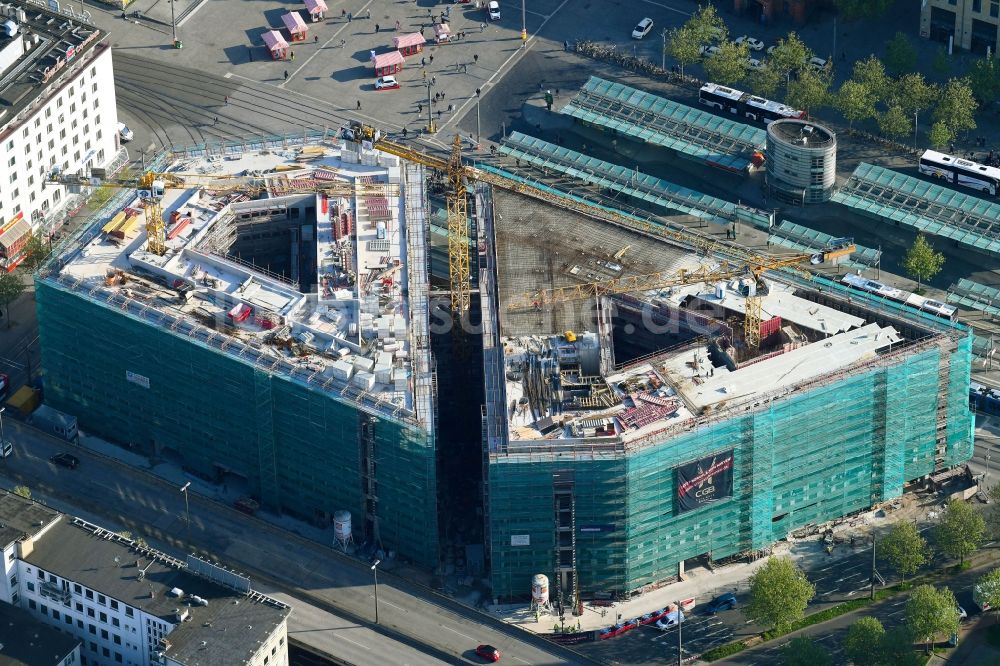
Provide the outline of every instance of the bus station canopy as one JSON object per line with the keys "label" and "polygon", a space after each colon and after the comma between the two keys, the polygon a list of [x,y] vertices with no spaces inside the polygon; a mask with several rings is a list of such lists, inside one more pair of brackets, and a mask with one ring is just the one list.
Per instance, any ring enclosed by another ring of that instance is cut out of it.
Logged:
{"label": "bus station canopy", "polygon": [[263,33],[263,41],[269,50],[274,51],[280,49],[288,48],[288,44],[281,34],[278,31],[273,30]]}
{"label": "bus station canopy", "polygon": [[847,182],[831,196],[831,200],[844,205],[872,218],[887,222],[904,224],[920,232],[945,237],[995,255],[1000,255],[1000,204],[989,201],[933,183],[878,166],[862,162],[855,170]]}
{"label": "bus station canopy", "polygon": [[614,130],[627,137],[674,150],[683,155],[730,171],[741,172],[750,168],[753,153],[764,148],[766,140],[765,131],[617,83],[592,76],[579,92],[560,112],[583,122]]}
{"label": "bus station canopy", "polygon": [[308,26],[297,11],[293,11],[287,13],[282,16],[282,20],[286,28],[290,34],[295,35],[301,33],[306,33],[308,30]]}

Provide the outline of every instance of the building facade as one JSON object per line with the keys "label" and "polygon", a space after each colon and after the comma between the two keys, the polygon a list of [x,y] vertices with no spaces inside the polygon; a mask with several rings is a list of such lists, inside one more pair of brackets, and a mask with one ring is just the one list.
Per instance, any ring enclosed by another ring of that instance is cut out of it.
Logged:
{"label": "building facade", "polygon": [[0,602],[0,663],[4,666],[79,666],[81,662],[81,641],[37,620],[29,613],[17,607]]}
{"label": "building facade", "polygon": [[66,516],[8,493],[0,497],[0,516],[24,515],[25,510],[39,516],[42,527],[24,531],[4,548],[5,579],[0,601],[24,609],[36,619],[82,642],[76,663],[86,666],[193,666],[206,663],[246,666],[287,666],[287,621],[290,607],[251,590],[247,579],[195,558],[183,562],[83,520]]}
{"label": "building facade", "polygon": [[118,157],[117,118],[111,47],[102,31],[73,17],[52,12],[44,5],[15,0],[0,15],[0,97],[5,112],[0,113],[0,264],[10,268],[20,260],[27,236],[33,229],[52,234],[66,207],[74,205],[74,200],[63,187],[47,181],[54,171],[69,172],[111,165]]}
{"label": "building facade", "polygon": [[1000,33],[1000,0],[926,0],[922,4],[920,19],[920,33],[922,37],[981,55],[996,54]]}

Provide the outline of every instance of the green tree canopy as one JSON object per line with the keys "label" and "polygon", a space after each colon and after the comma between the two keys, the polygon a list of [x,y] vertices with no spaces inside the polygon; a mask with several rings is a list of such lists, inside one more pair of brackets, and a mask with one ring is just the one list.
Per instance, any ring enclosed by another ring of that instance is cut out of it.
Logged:
{"label": "green tree canopy", "polygon": [[849,628],[844,644],[845,652],[854,666],[883,666],[883,643],[886,632],[881,622],[876,617],[862,617],[854,622]]}
{"label": "green tree canopy", "polygon": [[976,129],[975,115],[978,105],[969,83],[968,79],[951,78],[941,90],[934,111],[934,120],[944,122],[955,135],[967,130]]}
{"label": "green tree canopy", "polygon": [[[931,279],[941,271],[945,260],[943,254],[934,250],[933,246],[928,242],[923,234],[918,234],[913,244],[904,256],[903,267],[907,274],[918,282],[918,291],[921,289],[921,284]],[[951,512],[953,506],[957,503],[952,503],[945,513],[946,518]],[[955,514],[956,521],[959,514]]]}
{"label": "green tree canopy", "polygon": [[814,56],[814,52],[806,46],[793,30],[785,39],[779,39],[773,51],[768,58],[769,65],[782,76],[786,76],[790,72],[798,71],[804,69],[808,60]]}
{"label": "green tree canopy", "polygon": [[929,143],[936,148],[942,148],[954,140],[955,135],[948,125],[942,121],[938,121],[933,124],[928,134]]}
{"label": "green tree canopy", "polygon": [[908,628],[904,626],[897,626],[889,629],[885,634],[881,647],[883,666],[923,666],[924,662],[913,650],[913,638]]}
{"label": "green tree canopy", "polygon": [[892,80],[887,74],[883,64],[875,55],[870,55],[868,58],[855,62],[852,73],[852,80],[865,86],[875,98],[876,102],[882,102],[888,99],[892,88]]}
{"label": "green tree canopy", "polygon": [[[941,552],[952,558],[959,558],[961,562],[979,548],[985,534],[985,520],[969,504],[963,501],[952,501],[948,506],[935,530],[936,543]],[[917,236],[919,241],[922,236]]]}
{"label": "green tree canopy", "polygon": [[806,636],[799,636],[792,639],[782,647],[781,655],[784,666],[829,666],[832,662],[830,655],[825,649]]}
{"label": "green tree canopy", "polygon": [[979,589],[978,598],[990,606],[992,610],[1000,609],[1000,568],[995,568],[990,571],[980,578],[977,583]]}
{"label": "green tree canopy", "polygon": [[788,83],[786,97],[786,104],[795,108],[811,112],[829,104],[830,95],[829,89],[832,81],[832,71],[829,64],[825,68],[817,72],[810,68],[803,69],[798,73],[798,77]]}
{"label": "green tree canopy", "polygon": [[991,502],[991,506],[986,518],[987,525],[993,538],[1000,536],[1000,481],[989,488],[987,492],[989,498]]}
{"label": "green tree canopy", "polygon": [[747,77],[749,50],[747,44],[738,44],[728,40],[720,43],[718,52],[714,55],[705,59],[702,65],[709,79],[727,85],[735,85]]}
{"label": "green tree canopy", "polygon": [[959,615],[957,603],[953,594],[948,588],[936,588],[930,585],[922,585],[915,588],[911,593],[905,609],[906,626],[915,638],[929,644],[937,635],[957,633],[959,625]]}
{"label": "green tree canopy", "polygon": [[968,76],[973,93],[978,102],[987,105],[1000,98],[1000,64],[995,53],[990,57],[977,60],[969,71]]}
{"label": "green tree canopy", "polygon": [[28,270],[32,272],[42,265],[49,255],[50,251],[49,241],[40,234],[33,231],[25,247],[25,257],[21,265]]}
{"label": "green tree canopy", "polygon": [[778,71],[766,60],[760,68],[750,71],[749,78],[752,87],[755,92],[760,95],[769,98],[775,97],[784,80],[784,75]]}
{"label": "green tree canopy", "polygon": [[911,73],[898,78],[892,88],[890,95],[890,103],[899,105],[902,110],[908,115],[923,111],[932,105],[938,93],[936,86],[927,82],[922,73]]}
{"label": "green tree canopy", "polygon": [[889,563],[895,571],[905,578],[914,574],[924,564],[928,561],[928,549],[926,540],[922,537],[914,524],[909,522],[901,522],[895,524],[886,536],[876,543],[877,554],[879,558]]}
{"label": "green tree canopy", "polygon": [[849,122],[849,126],[853,126],[853,122],[865,120],[874,117],[876,113],[875,105],[876,97],[866,85],[849,79],[843,83],[833,99],[835,106]]}
{"label": "green tree canopy", "polygon": [[26,499],[31,499],[32,494],[30,489],[26,486],[22,485],[18,485],[14,487],[13,493]]}
{"label": "green tree canopy", "polygon": [[701,44],[697,35],[694,31],[686,26],[680,26],[670,30],[666,44],[666,54],[679,64],[683,73],[684,67],[699,61],[701,56],[699,51]]}
{"label": "green tree canopy", "polygon": [[11,319],[9,305],[17,299],[25,290],[25,285],[19,273],[10,273],[0,270],[0,302],[3,306],[6,314],[7,324],[9,330],[11,323]]}
{"label": "green tree canopy", "polygon": [[883,113],[878,114],[877,120],[880,131],[884,134],[894,139],[898,139],[911,133],[913,128],[910,117],[897,105],[892,105]]}
{"label": "green tree canopy", "polygon": [[931,65],[932,70],[937,74],[942,77],[948,76],[951,72],[952,68],[952,62],[950,57],[944,47],[938,47]]}
{"label": "green tree canopy", "polygon": [[835,0],[834,3],[839,13],[845,20],[850,21],[861,19],[872,19],[884,16],[893,5],[892,0]]}
{"label": "green tree canopy", "polygon": [[915,71],[917,61],[917,51],[907,34],[902,32],[898,32],[886,45],[885,65],[889,72],[897,76]]}
{"label": "green tree canopy", "polygon": [[807,579],[802,570],[788,557],[780,557],[771,559],[750,578],[751,601],[744,608],[744,613],[748,619],[764,625],[782,628],[801,618],[808,603],[815,593],[815,588]]}
{"label": "green tree canopy", "polygon": [[711,3],[699,8],[683,26],[692,30],[700,45],[709,43],[714,40],[725,41],[728,35],[728,29],[725,22]]}

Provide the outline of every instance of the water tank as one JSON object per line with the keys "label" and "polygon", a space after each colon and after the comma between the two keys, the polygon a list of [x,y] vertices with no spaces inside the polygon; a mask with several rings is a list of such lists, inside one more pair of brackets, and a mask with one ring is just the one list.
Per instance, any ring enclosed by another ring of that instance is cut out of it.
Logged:
{"label": "water tank", "polygon": [[542,574],[537,574],[532,577],[531,588],[532,603],[539,606],[548,604],[549,598],[549,580],[547,576]]}
{"label": "water tank", "polygon": [[724,299],[726,292],[726,282],[720,282],[716,284],[715,293],[715,297],[720,300]]}
{"label": "water tank", "polygon": [[15,21],[11,20],[6,20],[1,26],[4,36],[9,37],[7,38],[14,37],[18,32],[19,25]]}
{"label": "water tank", "polygon": [[336,541],[345,542],[351,539],[352,531],[351,512],[344,510],[334,512],[334,530]]}

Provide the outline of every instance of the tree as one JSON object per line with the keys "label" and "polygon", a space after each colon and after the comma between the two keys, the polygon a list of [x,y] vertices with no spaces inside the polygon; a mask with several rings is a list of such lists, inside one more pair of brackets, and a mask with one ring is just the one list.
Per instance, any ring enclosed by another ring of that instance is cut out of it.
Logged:
{"label": "tree", "polygon": [[681,26],[670,31],[666,45],[666,53],[680,65],[682,75],[685,66],[698,62],[701,56],[699,51],[701,43],[694,31],[686,26]]}
{"label": "tree", "polygon": [[[953,558],[959,558],[962,564],[965,558],[977,550],[981,544],[985,533],[985,521],[970,505],[962,501],[953,501],[948,506],[935,530],[936,543],[939,549],[946,555]],[[904,266],[908,263],[904,259]],[[918,236],[918,242],[922,236]]]}
{"label": "tree", "polygon": [[968,77],[974,95],[979,103],[987,105],[1000,97],[1000,66],[995,55],[990,57],[977,60],[968,73]]}
{"label": "tree", "polygon": [[[109,201],[116,191],[114,188],[107,185],[101,185],[92,191],[92,192],[88,198],[88,203],[92,210],[96,210],[101,208]],[[124,176],[120,173],[118,177],[124,179]]]}
{"label": "tree", "polygon": [[895,36],[886,45],[886,54],[885,58],[888,71],[895,75],[901,75],[915,70],[917,61],[917,52],[909,38],[904,32],[897,32]]}
{"label": "tree", "polygon": [[777,71],[770,63],[765,61],[760,68],[750,72],[749,79],[752,87],[755,92],[760,95],[767,98],[774,98],[782,83],[784,76],[781,72]]}
{"label": "tree", "polygon": [[19,274],[0,271],[0,302],[3,306],[6,314],[7,322],[7,327],[9,330],[11,323],[11,319],[9,305],[19,297],[26,288]]}
{"label": "tree", "polygon": [[22,485],[18,485],[13,490],[14,494],[26,499],[31,499],[31,490],[26,486]]}
{"label": "tree", "polygon": [[849,122],[849,126],[853,126],[853,122],[864,120],[874,117],[876,113],[875,106],[875,97],[866,85],[849,79],[843,83],[834,97],[834,105]]}
{"label": "tree", "polygon": [[772,68],[782,76],[787,76],[791,72],[805,69],[807,61],[814,56],[814,52],[805,45],[795,32],[790,32],[786,39],[779,39],[773,51],[769,56],[768,63]]}
{"label": "tree", "polygon": [[747,77],[749,47],[745,44],[737,44],[731,41],[724,41],[719,44],[719,51],[714,55],[707,58],[703,63],[703,67],[709,79],[727,85],[735,85]]}
{"label": "tree", "polygon": [[983,576],[977,581],[978,589],[978,596],[980,603],[984,602],[994,609],[1000,608],[1000,568],[992,570]]}
{"label": "tree", "polygon": [[[928,83],[921,73],[911,73],[903,76],[898,79],[892,89],[890,97],[890,105],[897,104],[908,117],[914,116],[915,132],[918,124],[919,113],[930,107],[933,103],[938,93],[937,86]],[[950,138],[944,142],[950,142]]]}
{"label": "tree", "polygon": [[852,73],[852,80],[866,86],[877,102],[883,102],[889,98],[892,88],[892,80],[886,73],[883,63],[875,55],[870,55],[868,58],[855,62]]}
{"label": "tree", "polygon": [[877,115],[877,120],[880,131],[887,136],[897,140],[901,137],[908,135],[912,130],[910,118],[898,105],[891,105],[886,112]]}
{"label": "tree", "polygon": [[809,68],[802,69],[795,80],[790,81],[787,86],[786,101],[787,105],[810,112],[828,104],[830,96],[829,90],[832,80],[832,73],[829,63],[826,68],[817,72]]}
{"label": "tree", "polygon": [[922,537],[913,523],[907,522],[896,523],[883,539],[877,542],[877,553],[879,558],[887,561],[904,580],[907,576],[911,576],[924,564],[928,561],[928,549],[926,540]]}
{"label": "tree", "polygon": [[954,140],[955,135],[945,122],[939,121],[934,123],[928,134],[929,143],[936,148],[942,148]]}
{"label": "tree", "polygon": [[987,521],[990,533],[994,538],[1000,534],[1000,483],[997,483],[988,490],[988,496],[992,505],[990,510],[987,514]]}
{"label": "tree", "polygon": [[979,105],[973,94],[968,79],[951,78],[941,90],[934,111],[934,117],[936,121],[944,122],[955,135],[966,130],[976,129],[975,113]]}
{"label": "tree", "polygon": [[718,14],[713,5],[709,4],[701,8],[689,18],[684,27],[691,30],[698,41],[699,45],[708,44],[714,40],[725,41],[728,35],[728,29],[726,23]]}
{"label": "tree", "polygon": [[875,617],[862,617],[851,625],[846,636],[844,647],[848,657],[855,666],[883,666],[882,646],[886,633],[882,623]]}
{"label": "tree", "polygon": [[[904,257],[903,266],[907,274],[918,282],[917,292],[921,291],[921,283],[928,281],[938,274],[942,269],[944,262],[943,254],[934,250],[933,246],[928,242],[923,234],[918,234],[913,244]],[[945,517],[950,515],[954,506],[961,502],[951,504],[945,513]]]}
{"label": "tree", "polygon": [[947,77],[951,72],[952,65],[950,57],[944,47],[938,47],[931,65],[933,71],[941,77]]}
{"label": "tree", "polygon": [[790,558],[783,557],[771,559],[750,578],[750,587],[751,599],[744,609],[746,617],[761,624],[782,628],[801,618],[808,603],[815,593],[815,588],[807,579],[802,570],[796,566]]}
{"label": "tree", "polygon": [[839,13],[846,21],[853,21],[859,19],[870,19],[884,16],[893,4],[892,0],[835,0],[834,3]]}
{"label": "tree", "polygon": [[904,626],[898,626],[890,629],[885,633],[881,646],[882,657],[884,666],[923,666],[923,661],[914,653],[912,636],[909,630]]}
{"label": "tree", "polygon": [[947,588],[936,588],[930,585],[921,585],[914,589],[911,593],[905,609],[906,625],[914,637],[928,645],[937,635],[957,633],[959,625],[959,616],[957,603],[951,590]]}
{"label": "tree", "polygon": [[806,636],[799,636],[792,639],[782,647],[782,658],[785,666],[829,666],[832,662],[830,655],[825,649]]}
{"label": "tree", "polygon": [[25,257],[20,265],[32,272],[41,266],[49,255],[51,250],[48,239],[43,238],[39,233],[32,232],[24,249]]}

